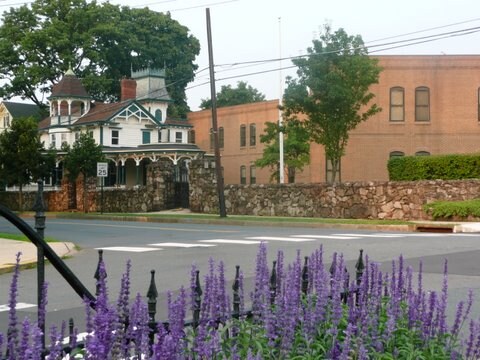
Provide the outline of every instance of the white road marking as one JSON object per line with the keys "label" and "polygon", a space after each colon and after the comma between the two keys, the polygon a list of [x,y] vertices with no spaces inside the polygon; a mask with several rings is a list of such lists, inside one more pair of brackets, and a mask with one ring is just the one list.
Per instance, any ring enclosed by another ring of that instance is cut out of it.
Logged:
{"label": "white road marking", "polygon": [[163,250],[159,248],[139,247],[123,247],[119,246],[117,247],[109,247],[95,248],[98,250],[116,251],[133,252],[143,252],[154,251]]}
{"label": "white road marking", "polygon": [[341,233],[343,234],[334,234],[332,235],[347,236],[363,237],[380,238],[399,238],[408,236],[409,235],[397,234],[347,234]]}
{"label": "white road marking", "polygon": [[[16,304],[15,309],[18,310],[35,307],[37,306],[36,304],[32,304],[19,302],[19,303]],[[5,312],[10,310],[10,307],[6,304],[4,305],[0,305],[0,312]]]}
{"label": "white road marking", "polygon": [[335,239],[346,240],[353,239],[357,239],[360,237],[355,236],[354,237],[353,234],[351,236],[333,235],[292,235],[292,237],[298,238],[296,237],[305,238],[326,239]]}
{"label": "white road marking", "polygon": [[261,242],[262,241],[257,241],[241,240],[237,240],[219,239],[213,239],[209,240],[200,240],[200,242],[211,243],[231,244],[243,244],[247,245],[260,244]]}
{"label": "white road marking", "polygon": [[267,241],[271,240],[272,241],[277,241],[296,242],[300,242],[315,241],[315,239],[309,238],[302,238],[282,237],[274,237],[262,236],[260,237],[247,237],[247,239],[258,240],[263,240]]}
{"label": "white road marking", "polygon": [[216,245],[192,243],[156,243],[152,244],[147,244],[150,246],[169,247],[184,248],[203,247],[212,247],[216,246]]}

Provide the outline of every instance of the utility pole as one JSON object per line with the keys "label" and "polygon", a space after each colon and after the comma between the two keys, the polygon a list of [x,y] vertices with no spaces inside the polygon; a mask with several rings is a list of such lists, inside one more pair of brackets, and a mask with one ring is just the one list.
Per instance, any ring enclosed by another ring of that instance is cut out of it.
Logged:
{"label": "utility pole", "polygon": [[215,80],[214,67],[211,30],[210,13],[209,8],[206,8],[207,35],[208,43],[209,62],[210,78],[211,99],[212,111],[212,129],[214,137],[215,166],[216,169],[217,189],[219,204],[220,217],[225,217],[227,216],[226,212],[224,190],[224,185],[222,172],[220,155],[218,131],[217,118],[216,95]]}
{"label": "utility pole", "polygon": [[[279,131],[279,181],[281,185],[285,182],[284,175],[284,135],[282,131]],[[281,45],[282,41],[281,36],[281,17],[278,18],[279,24],[279,57],[280,61],[279,82],[279,105],[282,105],[283,92],[282,75],[282,50]],[[280,130],[283,124],[282,117],[282,112],[279,107],[279,118],[278,123]]]}

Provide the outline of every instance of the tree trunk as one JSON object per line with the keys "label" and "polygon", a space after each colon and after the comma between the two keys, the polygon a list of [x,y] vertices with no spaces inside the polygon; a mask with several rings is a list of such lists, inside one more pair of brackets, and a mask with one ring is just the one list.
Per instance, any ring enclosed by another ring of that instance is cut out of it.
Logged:
{"label": "tree trunk", "polygon": [[87,191],[87,178],[85,174],[83,177],[83,201],[84,213],[88,213],[88,207],[87,202],[88,204],[87,198],[88,200]]}
{"label": "tree trunk", "polygon": [[19,211],[22,212],[23,210],[23,187],[21,183],[20,182],[19,189]]}
{"label": "tree trunk", "polygon": [[295,179],[296,171],[295,167],[291,166],[288,166],[288,183],[295,183]]}

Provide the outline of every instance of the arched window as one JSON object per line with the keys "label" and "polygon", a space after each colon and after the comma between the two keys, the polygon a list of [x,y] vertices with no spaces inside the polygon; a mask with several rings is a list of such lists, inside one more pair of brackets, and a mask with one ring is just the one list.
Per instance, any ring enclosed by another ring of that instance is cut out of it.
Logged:
{"label": "arched window", "polygon": [[158,108],[155,112],[155,118],[156,120],[161,122],[162,120],[162,111],[159,109]]}
{"label": "arched window", "polygon": [[405,156],[405,153],[401,151],[392,151],[391,153],[390,151],[389,157],[390,159],[395,158],[401,157]]}
{"label": "arched window", "polygon": [[430,107],[429,92],[429,88],[425,87],[417,87],[415,90],[415,121],[423,122],[430,121]]}
{"label": "arched window", "polygon": [[401,87],[392,87],[390,90],[390,121],[405,121],[404,112],[404,89]]}
{"label": "arched window", "polygon": [[242,165],[240,168],[240,184],[246,184],[246,166]]}
{"label": "arched window", "polygon": [[241,125],[240,128],[240,147],[245,147],[246,145],[246,127],[245,125]]}
{"label": "arched window", "polygon": [[419,151],[415,153],[415,156],[430,156],[430,153],[426,151]]}
{"label": "arched window", "polygon": [[250,184],[256,184],[256,167],[253,165],[251,165],[250,168]]}
{"label": "arched window", "polygon": [[249,136],[250,141],[249,142],[250,146],[255,146],[256,144],[256,124],[250,124],[250,138]]}

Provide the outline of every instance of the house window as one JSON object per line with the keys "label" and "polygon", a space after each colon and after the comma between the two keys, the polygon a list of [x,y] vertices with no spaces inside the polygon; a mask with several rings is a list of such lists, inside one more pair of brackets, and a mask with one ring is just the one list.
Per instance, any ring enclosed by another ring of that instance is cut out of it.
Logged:
{"label": "house window", "polygon": [[430,153],[426,151],[419,151],[415,153],[415,156],[430,156]]}
{"label": "house window", "polygon": [[242,165],[240,168],[240,184],[246,184],[246,166]]}
{"label": "house window", "polygon": [[114,145],[119,145],[119,130],[112,130],[111,133],[111,144]]}
{"label": "house window", "polygon": [[158,130],[158,143],[162,142],[162,130]]}
{"label": "house window", "polygon": [[156,120],[161,122],[162,120],[162,111],[158,109],[155,112],[155,118]]}
{"label": "house window", "polygon": [[219,148],[224,148],[224,129],[225,128],[221,127],[219,129]]}
{"label": "house window", "polygon": [[250,124],[250,138],[249,136],[250,141],[249,142],[250,146],[255,146],[256,144],[256,125],[254,124]]}
{"label": "house window", "polygon": [[430,121],[430,110],[429,93],[429,89],[426,87],[418,87],[415,91],[415,121]]}
{"label": "house window", "polygon": [[56,148],[56,134],[51,134],[51,138],[50,140],[51,146],[52,148]]}
{"label": "house window", "polygon": [[252,165],[251,167],[250,165],[250,184],[256,184],[256,167]]}
{"label": "house window", "polygon": [[175,132],[175,142],[178,143],[182,143],[183,141],[183,136],[182,132]]}
{"label": "house window", "polygon": [[390,89],[390,121],[404,121],[404,89],[400,87],[394,87]]}
{"label": "house window", "polygon": [[61,136],[61,144],[62,146],[67,145],[67,135],[66,133],[62,133]]}
{"label": "house window", "polygon": [[241,125],[240,128],[240,147],[245,147],[246,145],[246,127],[245,125]]}
{"label": "house window", "polygon": [[189,137],[188,142],[191,144],[195,144],[196,139],[195,138],[195,130],[190,130],[188,134]]}
{"label": "house window", "polygon": [[397,158],[405,156],[405,153],[401,151],[392,151],[391,153],[390,151],[389,157],[390,159]]}
{"label": "house window", "polygon": [[10,118],[9,114],[6,114],[4,117],[4,128],[8,128],[10,125]]}
{"label": "house window", "polygon": [[142,144],[150,144],[151,136],[151,135],[150,131],[142,131]]}

